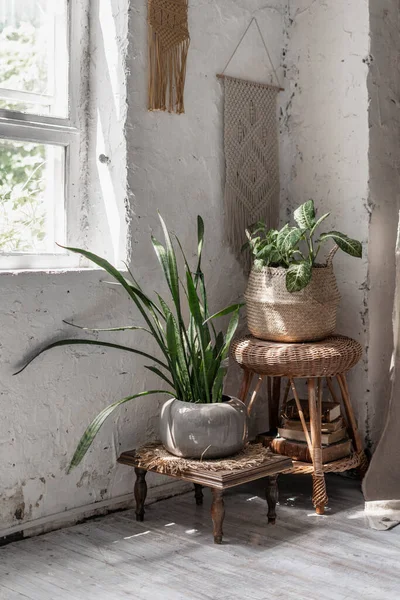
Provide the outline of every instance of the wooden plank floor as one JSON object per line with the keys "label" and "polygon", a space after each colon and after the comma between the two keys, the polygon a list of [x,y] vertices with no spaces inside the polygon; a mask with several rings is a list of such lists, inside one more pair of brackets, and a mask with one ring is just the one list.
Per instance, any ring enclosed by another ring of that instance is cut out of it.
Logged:
{"label": "wooden plank floor", "polygon": [[266,509],[261,482],[227,491],[224,545],[218,547],[213,543],[209,511],[211,499],[209,491],[205,492],[204,507],[196,507],[192,493],[148,506],[144,523],[136,523],[133,511],[124,511],[69,528],[8,545],[0,549],[0,600],[180,600],[384,600],[400,600],[400,527],[383,533],[369,529],[363,517],[363,501],[357,482],[335,476],[328,477],[328,490],[332,507],[324,517],[316,517],[310,504],[311,478],[306,476],[285,476],[280,478],[280,502],[276,526],[266,525]]}

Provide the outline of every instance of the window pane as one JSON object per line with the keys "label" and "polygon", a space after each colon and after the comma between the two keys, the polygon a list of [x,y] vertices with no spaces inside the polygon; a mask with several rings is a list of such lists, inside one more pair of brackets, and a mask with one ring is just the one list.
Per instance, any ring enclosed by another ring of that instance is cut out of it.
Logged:
{"label": "window pane", "polygon": [[63,179],[65,151],[63,147],[45,144],[0,139],[0,253],[48,253],[61,252],[54,242],[65,243],[64,199],[64,188]]}
{"label": "window pane", "polygon": [[67,0],[0,0],[0,108],[31,113],[64,117],[68,116],[68,54],[67,31]]}

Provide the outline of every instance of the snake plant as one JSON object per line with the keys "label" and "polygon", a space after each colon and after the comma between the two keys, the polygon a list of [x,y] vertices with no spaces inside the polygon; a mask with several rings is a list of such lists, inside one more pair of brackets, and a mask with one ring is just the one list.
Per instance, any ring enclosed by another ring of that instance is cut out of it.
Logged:
{"label": "snake plant", "polygon": [[[106,260],[84,249],[66,247],[71,252],[78,253],[106,271],[125,290],[143,319],[143,326],[130,326],[105,329],[96,329],[92,331],[127,331],[142,330],[152,337],[159,349],[159,356],[154,356],[136,348],[93,339],[61,339],[39,350],[16,374],[22,371],[42,353],[55,347],[80,344],[97,345],[129,352],[143,357],[152,362],[144,367],[157,375],[167,388],[142,391],[119,400],[108,406],[99,413],[85,431],[70,463],[69,470],[80,463],[107,417],[121,405],[131,400],[152,394],[164,393],[183,401],[195,403],[217,403],[222,401],[222,390],[229,348],[238,324],[241,304],[233,304],[210,316],[205,281],[201,266],[204,237],[204,225],[200,215],[197,220],[197,264],[194,272],[190,267],[178,238],[176,242],[182,254],[185,274],[183,280],[179,274],[176,255],[170,234],[161,216],[161,224],[165,241],[164,245],[152,236],[152,243],[169,289],[170,299],[169,303],[159,293],[152,299],[142,288],[128,268],[128,276],[117,269]],[[217,332],[213,324],[213,319],[231,314],[226,333]],[[184,304],[188,309],[188,320],[184,319]],[[87,328],[75,325],[81,329]]]}
{"label": "snake plant", "polygon": [[315,237],[316,231],[325,219],[329,217],[331,213],[327,213],[317,219],[314,203],[311,199],[294,210],[294,217],[297,227],[292,227],[287,223],[281,230],[267,229],[266,224],[260,221],[246,231],[248,241],[243,248],[249,248],[252,255],[255,269],[259,270],[265,267],[283,267],[287,269],[286,280],[287,290],[292,293],[302,290],[310,283],[314,266],[322,245],[328,240],[332,240],[341,250],[350,255],[358,258],[362,258],[362,247],[361,243],[338,231],[331,231],[319,234],[317,240]]}

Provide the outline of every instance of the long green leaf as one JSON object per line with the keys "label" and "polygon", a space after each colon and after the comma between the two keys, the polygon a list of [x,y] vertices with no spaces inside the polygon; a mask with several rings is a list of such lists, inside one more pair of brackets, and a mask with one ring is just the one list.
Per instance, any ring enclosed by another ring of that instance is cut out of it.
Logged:
{"label": "long green leaf", "polygon": [[218,403],[222,401],[222,396],[223,384],[224,378],[226,374],[226,368],[220,366],[216,374],[212,388],[212,400],[214,403]]}
{"label": "long green leaf", "polygon": [[[72,247],[59,246],[62,247],[71,252],[80,254],[88,259],[102,268],[118,281],[127,292],[138,308],[150,329],[155,339],[164,353],[162,340],[153,325],[153,324],[143,308],[134,287],[118,270],[105,259],[97,255],[86,250]],[[150,299],[147,300],[151,303]]]}
{"label": "long green leaf", "polygon": [[173,393],[165,390],[150,390],[126,397],[110,405],[101,411],[87,428],[82,437],[76,449],[68,469],[68,473],[75,467],[79,465],[85,455],[90,447],[95,437],[105,421],[112,413],[117,408],[121,405],[129,401],[137,398],[154,394],[168,394],[173,396]]}
{"label": "long green leaf", "polygon": [[208,318],[205,322],[215,319],[219,317],[225,316],[239,309],[245,305],[244,303],[238,303],[229,306],[216,313],[209,317]]}
{"label": "long green leaf", "polygon": [[171,291],[177,312],[178,320],[180,319],[180,305],[179,282],[179,278],[175,253],[169,233],[164,221],[159,213],[159,217],[163,231],[164,236],[166,245],[166,254],[169,270],[170,283]]}
{"label": "long green leaf", "polygon": [[186,274],[188,298],[190,312],[193,318],[199,342],[199,345],[203,363],[203,374],[205,389],[206,401],[210,403],[210,391],[208,385],[208,377],[205,351],[210,341],[210,334],[208,329],[209,328],[203,325],[203,318],[199,300],[197,294],[191,273],[187,270]]}
{"label": "long green leaf", "polygon": [[142,356],[151,360],[162,366],[164,368],[168,369],[168,365],[165,364],[157,358],[139,350],[121,345],[117,344],[94,340],[82,339],[62,339],[47,346],[38,352],[31,358],[26,363],[21,369],[13,374],[17,375],[26,369],[31,362],[48,350],[57,347],[69,345],[94,345],[107,347],[130,352]]}
{"label": "long green leaf", "polygon": [[298,226],[303,229],[311,230],[315,224],[315,211],[314,202],[311,198],[310,200],[303,204],[295,210],[294,214],[294,218]]}
{"label": "long green leaf", "polygon": [[203,220],[200,215],[198,215],[197,220],[197,226],[198,246],[197,250],[198,258],[198,262],[196,272],[196,284],[197,282],[197,277],[200,276],[201,268],[202,252],[204,244],[204,224]]}
{"label": "long green leaf", "polygon": [[156,238],[152,236],[151,238],[154,250],[161,266],[164,272],[165,277],[169,288],[172,294],[172,288],[170,275],[169,268],[166,251],[164,247]]}
{"label": "long green leaf", "polygon": [[312,274],[312,267],[308,261],[303,261],[291,265],[287,271],[286,278],[286,288],[290,293],[297,292],[305,288],[311,280]]}
{"label": "long green leaf", "polygon": [[[179,399],[187,401],[190,399],[186,395],[192,396],[190,380],[190,376],[188,364],[178,326],[172,312],[170,312],[167,322],[167,328],[166,333],[168,348],[171,358],[171,364],[173,368],[172,372],[174,380],[179,387],[181,398]],[[174,375],[176,367],[179,368],[175,378]]]}
{"label": "long green leaf", "polygon": [[313,235],[316,230],[323,221],[327,219],[330,215],[330,213],[325,213],[327,214],[322,215],[316,222],[312,229],[310,234]]}
{"label": "long green leaf", "polygon": [[333,239],[338,246],[342,250],[346,253],[354,257],[362,258],[362,244],[357,240],[349,238],[348,236],[340,232],[336,231],[332,231],[325,233],[321,234],[320,241],[323,241],[327,239]]}
{"label": "long green leaf", "polygon": [[212,389],[212,394],[213,402],[220,402],[222,398],[223,381],[228,367],[224,364],[227,359],[231,342],[237,329],[239,318],[240,307],[239,305],[231,318],[229,323],[224,341],[214,362],[216,368],[214,377],[215,377]]}
{"label": "long green leaf", "polygon": [[225,338],[225,342],[221,352],[221,357],[223,361],[228,355],[230,345],[239,323],[239,314],[240,308],[237,308],[230,320]]}
{"label": "long green leaf", "polygon": [[173,382],[159,369],[153,366],[145,365],[145,368],[157,375],[159,377],[167,383],[173,388],[175,388],[175,386]]}
{"label": "long green leaf", "polygon": [[[163,298],[158,293],[157,295],[158,299],[167,323],[170,318],[174,327],[175,335],[178,336],[178,341],[175,343],[179,343],[182,348],[182,352],[180,353],[180,357],[183,361],[185,367],[183,372],[184,384],[182,386],[181,376],[182,372],[181,369],[177,370],[176,365],[177,365],[175,357],[171,356],[169,349],[168,350],[169,353],[168,360],[170,367],[170,371],[174,381],[175,387],[180,399],[184,399],[185,389],[190,389],[189,394],[193,396],[199,392],[193,389],[190,376],[190,366],[184,350],[184,345],[178,328],[175,319],[171,310]],[[167,337],[167,347],[168,345],[168,335]],[[186,345],[190,346],[189,341]],[[196,375],[194,375],[194,379],[196,380]],[[172,340],[170,336],[170,344]],[[171,337],[171,332],[169,334]]]}

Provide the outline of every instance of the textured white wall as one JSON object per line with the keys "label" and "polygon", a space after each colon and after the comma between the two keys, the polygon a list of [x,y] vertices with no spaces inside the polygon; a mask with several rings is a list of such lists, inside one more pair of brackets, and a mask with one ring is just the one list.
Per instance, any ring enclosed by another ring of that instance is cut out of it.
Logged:
{"label": "textured white wall", "polygon": [[[161,236],[156,211],[160,210],[191,256],[195,249],[195,218],[201,213],[206,225],[205,269],[212,307],[216,310],[241,296],[246,282],[223,240],[223,160],[222,131],[223,85],[214,75],[223,68],[252,15],[257,17],[276,66],[283,62],[286,79],[280,99],[281,129],[282,217],[309,197],[314,197],[320,211],[332,210],[330,225],[376,246],[369,273],[367,249],[361,262],[341,254],[336,258],[336,271],[343,298],[339,315],[340,330],[359,339],[368,350],[361,365],[351,374],[351,388],[366,443],[376,440],[380,426],[379,408],[382,374],[386,368],[385,339],[379,332],[379,319],[383,317],[388,332],[389,293],[378,311],[392,268],[389,260],[382,273],[380,243],[387,230],[384,223],[392,218],[397,171],[395,156],[398,95],[394,83],[383,97],[375,93],[369,112],[369,97],[385,79],[384,66],[389,61],[395,82],[398,62],[378,25],[382,19],[395,19],[395,2],[376,3],[371,22],[375,19],[376,43],[380,42],[380,61],[367,82],[370,49],[368,0],[305,1],[251,0],[210,2],[195,0],[189,4],[191,41],[186,89],[186,114],[180,116],[146,112],[146,1],[98,0],[92,3],[90,62],[90,84],[95,100],[84,110],[89,126],[89,194],[82,215],[94,249],[115,261],[127,255],[138,277],[147,289],[165,290],[150,242],[150,233]],[[68,477],[64,470],[79,438],[89,420],[110,401],[157,384],[155,378],[144,372],[141,361],[118,352],[84,347],[54,351],[42,357],[16,379],[10,374],[24,353],[53,338],[72,333],[62,323],[63,318],[90,325],[117,325],[137,318],[120,290],[100,282],[108,278],[98,271],[0,274],[1,377],[0,390],[3,410],[0,437],[0,535],[24,528],[24,523],[38,523],[38,532],[46,521],[59,523],[63,510],[70,522],[91,510],[95,501],[100,507],[131,501],[133,475],[128,468],[114,466],[117,453],[156,435],[159,398],[144,400],[124,407],[116,417],[108,421],[83,464]],[[271,70],[253,28],[227,73],[263,80]],[[103,334],[105,339],[138,344],[151,353],[153,348],[142,334]],[[165,481],[150,478],[156,494],[166,493]],[[238,378],[233,374],[227,389],[235,393]],[[390,236],[385,239],[385,252],[391,250]],[[379,188],[387,179],[384,198]],[[372,128],[369,164],[369,124]],[[377,287],[370,291],[372,274]],[[389,170],[381,156],[388,156]]]}
{"label": "textured white wall", "polygon": [[[282,139],[282,219],[286,219],[294,207],[310,198],[314,199],[320,215],[329,211],[333,215],[325,222],[322,230],[338,229],[363,242],[365,255],[361,261],[338,252],[335,259],[335,270],[342,298],[338,315],[338,331],[354,337],[367,349],[369,332],[368,313],[368,280],[369,190],[368,185],[369,175],[368,152],[369,140],[367,76],[368,72],[369,38],[368,0],[341,0],[318,2],[302,0],[288,4],[285,20],[286,38],[284,64],[286,75],[283,112],[281,117]],[[369,433],[368,412],[368,352],[363,360],[350,374],[350,386],[363,435]]]}
{"label": "textured white wall", "polygon": [[[243,291],[246,283],[239,266],[223,241],[223,191],[224,169],[223,142],[223,84],[215,76],[222,71],[250,21],[255,15],[265,38],[274,65],[280,66],[283,37],[283,18],[285,2],[277,0],[266,5],[260,0],[233,3],[229,1],[206,3],[202,0],[190,3],[189,24],[191,38],[185,92],[185,114],[179,116],[155,112],[149,113],[146,109],[147,94],[146,2],[142,0],[131,10],[128,58],[128,120],[127,124],[129,205],[131,210],[132,263],[150,290],[159,286],[159,270],[149,245],[149,237],[152,232],[159,236],[157,208],[165,218],[170,228],[176,232],[185,248],[195,251],[196,215],[201,214],[205,222],[206,234],[204,269],[207,280],[212,310],[217,310],[237,299]],[[227,74],[263,81],[271,81],[272,70],[254,22],[227,70]],[[237,394],[238,373],[232,373],[226,391]],[[283,77],[282,71],[278,67],[278,76]]]}
{"label": "textured white wall", "polygon": [[[221,70],[252,16],[257,16],[268,43],[274,63],[279,65],[283,37],[283,1],[274,0],[267,5],[261,0],[210,3],[203,0],[190,3],[191,45],[189,55],[185,116],[151,113],[146,112],[146,2],[96,0],[92,5],[90,28],[90,86],[95,98],[84,113],[89,123],[89,194],[85,206],[83,227],[90,232],[91,248],[114,261],[129,252],[132,264],[143,285],[149,290],[162,289],[162,281],[150,243],[150,233],[160,234],[157,216],[158,208],[179,236],[190,257],[195,250],[195,225],[197,213],[204,217],[206,228],[205,268],[212,307],[217,309],[240,296],[246,284],[233,257],[223,244],[222,223],[222,187],[223,177],[222,116],[223,88],[214,75]],[[120,290],[100,282],[108,277],[100,271],[0,274],[1,388],[2,408],[0,479],[0,536],[24,529],[24,523],[37,524],[36,532],[60,522],[60,513],[66,512],[65,523],[89,513],[95,501],[101,507],[131,500],[133,473],[126,467],[115,468],[116,454],[155,435],[160,399],[145,400],[125,406],[115,418],[109,419],[83,464],[67,477],[65,469],[80,435],[93,416],[110,401],[156,385],[156,379],[144,371],[141,361],[116,351],[90,348],[58,349],[43,356],[18,377],[11,377],[15,366],[26,353],[56,337],[77,334],[61,323],[63,318],[91,326],[120,325],[137,318]],[[264,79],[271,70],[253,29],[228,73]],[[136,344],[152,353],[152,345],[139,333],[102,334],[103,339]],[[166,494],[169,489],[162,478],[148,479],[159,488],[153,494]],[[128,59],[125,69],[128,30]]]}

